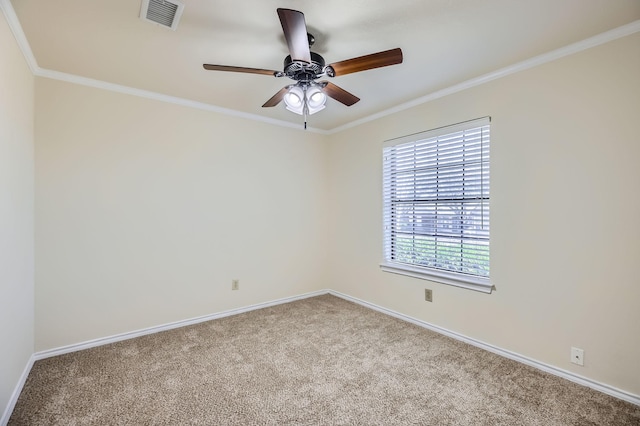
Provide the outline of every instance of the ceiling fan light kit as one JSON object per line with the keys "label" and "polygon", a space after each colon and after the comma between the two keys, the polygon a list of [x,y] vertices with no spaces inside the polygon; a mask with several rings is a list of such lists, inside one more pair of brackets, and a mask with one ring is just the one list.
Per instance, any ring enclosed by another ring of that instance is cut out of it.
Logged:
{"label": "ceiling fan light kit", "polygon": [[401,48],[397,48],[346,60],[326,65],[323,56],[309,50],[315,40],[313,36],[307,32],[306,22],[303,13],[295,10],[278,8],[277,13],[280,20],[290,54],[285,58],[283,71],[221,65],[204,64],[203,67],[207,70],[235,72],[268,75],[276,77],[287,77],[295,81],[295,84],[284,87],[265,103],[262,107],[274,107],[284,100],[286,109],[297,114],[305,116],[305,130],[306,128],[306,117],[324,109],[328,96],[347,106],[351,106],[361,99],[336,85],[327,81],[315,81],[324,76],[332,78],[343,75],[402,63],[403,59]]}
{"label": "ceiling fan light kit", "polygon": [[296,84],[289,89],[284,98],[286,109],[300,115],[311,115],[325,108],[326,96],[318,86],[319,85],[306,85]]}

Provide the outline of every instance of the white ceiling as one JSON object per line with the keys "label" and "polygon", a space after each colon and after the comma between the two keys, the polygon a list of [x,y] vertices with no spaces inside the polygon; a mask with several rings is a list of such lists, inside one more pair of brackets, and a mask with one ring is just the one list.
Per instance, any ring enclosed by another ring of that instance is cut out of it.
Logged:
{"label": "white ceiling", "polygon": [[312,50],[322,55],[328,63],[398,47],[403,50],[405,63],[334,78],[332,82],[361,98],[360,102],[350,108],[330,99],[326,109],[310,117],[309,125],[317,129],[330,130],[428,95],[432,93],[633,22],[640,19],[640,0],[325,0],[321,1],[267,0],[184,0],[185,8],[176,32],[139,19],[141,0],[10,0],[39,67],[46,69],[204,103],[265,118],[302,124],[301,117],[285,110],[282,104],[272,108],[261,108],[262,104],[291,80],[260,75],[209,71],[203,70],[203,63],[281,70],[283,59],[288,53],[276,11],[279,6],[304,12],[309,31],[317,38]]}

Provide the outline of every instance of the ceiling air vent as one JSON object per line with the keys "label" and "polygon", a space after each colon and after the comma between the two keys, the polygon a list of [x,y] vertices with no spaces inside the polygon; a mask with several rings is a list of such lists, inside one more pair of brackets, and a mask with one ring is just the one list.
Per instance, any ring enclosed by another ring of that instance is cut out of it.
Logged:
{"label": "ceiling air vent", "polygon": [[184,8],[184,4],[177,0],[142,0],[140,18],[146,21],[152,22],[174,30],[176,29],[179,20]]}

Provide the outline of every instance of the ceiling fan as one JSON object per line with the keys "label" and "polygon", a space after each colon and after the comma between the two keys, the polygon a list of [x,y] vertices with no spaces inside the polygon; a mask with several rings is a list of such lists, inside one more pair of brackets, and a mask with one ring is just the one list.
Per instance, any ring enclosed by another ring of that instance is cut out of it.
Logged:
{"label": "ceiling fan", "polygon": [[315,81],[322,77],[334,77],[348,74],[402,63],[403,59],[401,48],[397,48],[341,61],[326,65],[323,56],[309,50],[315,40],[313,35],[307,33],[307,29],[304,14],[299,11],[288,9],[278,8],[277,12],[279,17],[290,54],[284,60],[284,71],[220,65],[202,64],[206,70],[225,71],[267,75],[278,77],[287,77],[297,82],[284,87],[262,105],[262,107],[274,107],[284,100],[287,109],[297,114],[304,115],[306,129],[306,117],[324,109],[327,95],[349,107],[361,99],[329,81]]}

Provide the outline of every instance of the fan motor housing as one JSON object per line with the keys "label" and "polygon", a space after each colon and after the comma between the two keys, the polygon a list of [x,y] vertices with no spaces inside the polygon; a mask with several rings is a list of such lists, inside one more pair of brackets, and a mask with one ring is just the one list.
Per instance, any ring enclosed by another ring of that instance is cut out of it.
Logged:
{"label": "fan motor housing", "polygon": [[293,60],[289,54],[284,60],[284,74],[291,79],[298,81],[311,81],[317,78],[323,71],[325,67],[325,61],[322,56],[314,52],[310,52],[311,62],[309,63],[297,60]]}

